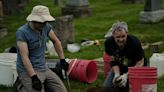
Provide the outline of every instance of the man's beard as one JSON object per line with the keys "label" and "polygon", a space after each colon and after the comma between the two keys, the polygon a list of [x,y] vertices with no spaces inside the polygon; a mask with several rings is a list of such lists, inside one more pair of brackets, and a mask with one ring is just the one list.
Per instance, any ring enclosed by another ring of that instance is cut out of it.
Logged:
{"label": "man's beard", "polygon": [[[125,47],[125,41],[121,42],[121,44],[118,44],[119,48],[122,49]],[[118,43],[120,43],[119,41]]]}

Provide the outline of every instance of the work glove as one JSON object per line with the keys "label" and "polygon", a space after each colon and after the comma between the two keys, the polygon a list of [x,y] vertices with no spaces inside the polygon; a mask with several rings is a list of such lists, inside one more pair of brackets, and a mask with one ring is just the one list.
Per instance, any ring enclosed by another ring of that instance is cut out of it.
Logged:
{"label": "work glove", "polygon": [[32,81],[32,88],[33,88],[38,91],[41,91],[42,89],[42,84],[40,80],[38,79],[37,75],[34,75],[31,77]]}
{"label": "work glove", "polygon": [[117,85],[119,81],[118,79],[120,75],[119,73],[115,73],[114,75],[113,82],[113,86],[117,86]]}
{"label": "work glove", "polygon": [[127,73],[125,73],[117,78],[119,79],[117,80],[121,80],[118,84],[119,87],[125,87],[127,83],[127,77],[128,79]]}
{"label": "work glove", "polygon": [[69,63],[67,63],[65,59],[60,59],[60,64],[62,69],[63,69],[67,72],[68,71]]}

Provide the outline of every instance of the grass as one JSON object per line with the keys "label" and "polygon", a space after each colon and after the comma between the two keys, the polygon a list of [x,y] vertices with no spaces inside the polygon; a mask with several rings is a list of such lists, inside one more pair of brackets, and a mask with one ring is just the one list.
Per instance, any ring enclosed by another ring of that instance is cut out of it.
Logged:
{"label": "grass", "polygon": [[[97,39],[104,39],[104,35],[114,22],[118,20],[122,20],[127,22],[129,29],[129,33],[134,35],[138,37],[143,43],[151,43],[159,41],[163,41],[164,37],[164,22],[162,21],[159,23],[151,24],[146,24],[139,22],[139,14],[142,10],[143,12],[144,4],[145,3],[139,4],[123,4],[122,5],[121,0],[89,0],[91,8],[92,8],[93,15],[91,17],[81,18],[74,18],[73,22],[75,37],[75,42],[80,44],[81,40],[86,39],[94,40]],[[55,17],[61,16],[61,8],[54,4],[53,0],[31,0],[29,4],[26,7],[24,11],[20,14],[11,15],[7,15],[4,17],[4,21],[5,25],[8,30],[8,35],[3,38],[0,39],[0,52],[3,52],[5,48],[7,48],[15,45],[15,32],[19,26],[20,26],[26,22],[26,20],[25,20],[27,16],[31,11],[32,7],[38,4],[42,4],[48,6],[50,10],[52,15]],[[80,51],[81,52],[73,53],[69,53],[68,51],[64,50],[66,58],[70,58],[91,59],[102,57],[103,51],[100,50],[97,46],[93,45],[93,46],[86,47],[82,47]],[[94,86],[98,85],[102,85],[104,78],[102,74],[100,74],[95,82],[91,84],[88,84],[77,81],[71,80],[71,82],[72,92],[82,92],[85,88]],[[164,77],[160,77],[158,81],[158,92],[163,92],[164,88]],[[11,88],[3,86],[0,87],[0,92],[11,92]],[[148,48],[146,51],[145,49],[146,57],[149,59],[152,54],[152,53]],[[160,48],[160,52],[164,51],[164,47]],[[100,46],[103,50],[104,47],[102,42]],[[67,85],[65,80],[64,84],[65,83]]]}

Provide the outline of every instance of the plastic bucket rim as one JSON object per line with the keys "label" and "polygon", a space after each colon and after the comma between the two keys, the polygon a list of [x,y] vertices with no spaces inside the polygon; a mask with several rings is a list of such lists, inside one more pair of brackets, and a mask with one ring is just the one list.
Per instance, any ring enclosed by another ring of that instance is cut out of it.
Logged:
{"label": "plastic bucket rim", "polygon": [[[73,79],[79,80],[84,82],[91,83],[96,80],[97,76],[97,67],[95,61],[91,60],[82,60],[78,59],[76,62],[76,63],[73,68],[71,72],[70,73],[69,77]],[[90,76],[93,78],[89,78],[91,77],[87,75],[91,73],[88,73],[88,69],[89,71],[93,70],[92,71],[94,70],[95,72],[96,70],[95,75]],[[95,68],[94,69],[90,69],[93,67],[90,67],[92,65],[93,66],[93,63]],[[81,69],[79,68],[83,67],[82,71],[80,71]],[[71,64],[75,61],[71,61],[70,64]],[[74,74],[77,73],[78,72],[78,74]],[[82,74],[84,75],[81,75]]]}
{"label": "plastic bucket rim", "polygon": [[[96,70],[93,75],[93,73],[92,72],[92,76],[88,76],[88,72],[90,73],[90,68],[91,67],[87,67],[86,70],[86,74],[85,72],[86,79],[88,83],[91,83],[96,80],[97,76],[97,67],[95,61],[91,61],[87,64],[90,65],[95,66],[95,69],[92,70]],[[88,70],[89,70],[89,71],[88,71]]]}

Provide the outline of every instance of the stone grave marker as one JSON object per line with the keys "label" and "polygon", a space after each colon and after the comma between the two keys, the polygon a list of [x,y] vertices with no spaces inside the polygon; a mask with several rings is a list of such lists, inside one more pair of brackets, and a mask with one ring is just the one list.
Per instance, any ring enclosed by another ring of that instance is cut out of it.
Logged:
{"label": "stone grave marker", "polygon": [[140,21],[144,23],[156,23],[162,21],[160,20],[164,20],[164,10],[161,10],[162,1],[160,0],[145,0],[145,2],[144,11],[141,11],[140,14]]}
{"label": "stone grave marker", "polygon": [[145,11],[153,11],[160,10],[161,9],[161,5],[162,1],[160,0],[145,0],[144,12]]}
{"label": "stone grave marker", "polygon": [[67,0],[65,7],[62,8],[62,15],[70,15],[71,14],[75,16],[73,17],[87,17],[92,15],[92,13],[90,5],[88,1],[89,0]]}
{"label": "stone grave marker", "polygon": [[10,14],[17,14],[21,13],[24,9],[25,5],[27,4],[29,0],[1,0],[3,4],[4,13],[9,15]]}
{"label": "stone grave marker", "polygon": [[54,26],[54,31],[61,42],[64,49],[65,48],[66,48],[68,43],[73,43],[74,41],[74,31],[73,33],[74,30],[72,20],[73,22],[73,16],[71,15],[68,15],[64,16],[56,17],[56,20]]}

